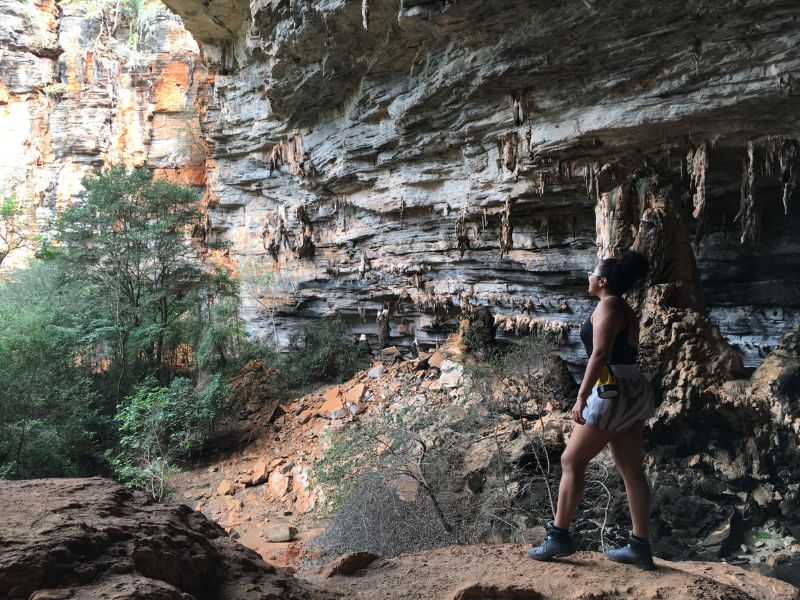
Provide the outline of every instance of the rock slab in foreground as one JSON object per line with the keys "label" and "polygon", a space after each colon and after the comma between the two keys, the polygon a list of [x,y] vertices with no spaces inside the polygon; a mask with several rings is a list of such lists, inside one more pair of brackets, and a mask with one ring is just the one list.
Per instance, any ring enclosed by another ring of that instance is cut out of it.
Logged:
{"label": "rock slab in foreground", "polygon": [[337,594],[320,592],[263,562],[256,553],[231,540],[221,527],[183,505],[167,505],[150,502],[143,494],[131,491],[110,480],[92,479],[60,479],[0,482],[0,506],[4,507],[0,525],[0,598],[46,598],[181,599],[333,600]]}
{"label": "rock slab in foreground", "polygon": [[800,600],[800,590],[787,583],[759,575],[725,563],[673,562],[657,560],[658,570],[647,572],[609,561],[598,553],[580,552],[571,557],[549,563],[536,562],[527,558],[524,545],[502,545],[450,547],[374,562],[354,576],[329,576],[329,569],[322,567],[303,576],[311,581],[325,581],[325,585],[353,600],[511,600],[604,600],[608,599],[663,600]]}

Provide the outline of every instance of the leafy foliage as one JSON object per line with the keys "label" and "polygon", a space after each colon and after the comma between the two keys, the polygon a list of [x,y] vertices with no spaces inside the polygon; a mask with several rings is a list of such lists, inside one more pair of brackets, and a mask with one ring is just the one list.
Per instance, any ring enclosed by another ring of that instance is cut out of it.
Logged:
{"label": "leafy foliage", "polygon": [[[238,285],[223,271],[203,265],[189,233],[202,217],[195,191],[154,177],[150,170],[113,168],[84,179],[84,191],[54,224],[57,243],[45,246],[28,269],[12,272],[0,290],[0,477],[25,477],[79,475],[108,471],[109,464],[119,478],[160,498],[168,494],[167,481],[183,459],[201,450],[229,401],[228,379],[249,359],[258,358],[276,369],[280,385],[296,387],[320,380],[346,379],[367,364],[366,354],[354,344],[345,323],[337,320],[305,326],[291,340],[287,358],[250,339],[238,314]],[[20,205],[12,198],[0,203],[0,218],[8,231],[16,232]],[[258,282],[269,286],[271,281],[263,272]]]}
{"label": "leafy foliage", "polygon": [[286,364],[287,381],[290,387],[300,387],[315,381],[344,381],[351,377],[359,370],[368,366],[369,362],[365,351],[359,346],[353,343],[352,337],[345,323],[340,318],[312,324],[305,324],[290,339]]}
{"label": "leafy foliage", "polygon": [[204,443],[205,435],[211,431],[216,418],[222,408],[227,391],[218,374],[206,388],[199,393],[193,390],[192,382],[185,378],[175,378],[168,387],[159,387],[154,379],[146,380],[133,395],[126,397],[120,406],[115,419],[120,429],[119,453],[109,453],[115,471],[122,480],[145,490],[160,500],[168,495],[167,478],[177,470],[176,460],[200,449]]}
{"label": "leafy foliage", "polygon": [[36,237],[25,233],[24,228],[25,215],[21,205],[15,196],[9,196],[0,199],[0,267],[10,253],[21,248],[32,247],[37,239]]}
{"label": "leafy foliage", "polygon": [[230,288],[223,274],[206,273],[201,267],[185,233],[198,218],[197,198],[193,190],[162,180],[155,180],[148,170],[140,169],[127,173],[124,169],[116,168],[84,180],[85,191],[81,198],[82,202],[64,213],[56,228],[65,251],[60,256],[63,271],[82,284],[93,302],[102,308],[103,320],[94,327],[111,350],[119,388],[148,375],[164,383],[172,376],[164,358],[173,354],[182,340],[188,314],[203,300],[221,293],[230,293]]}
{"label": "leafy foliage", "polygon": [[86,315],[79,304],[80,294],[65,283],[52,264],[38,263],[28,270],[17,272],[15,281],[0,286],[0,477],[66,476],[84,474],[96,467],[91,446],[103,432],[102,419],[98,412],[100,398],[92,385],[90,367],[92,356],[84,344],[85,332],[80,321]]}
{"label": "leafy foliage", "polygon": [[[212,429],[227,397],[226,377],[250,348],[236,310],[236,287],[226,273],[203,269],[187,234],[200,215],[193,190],[155,179],[147,170],[112,169],[84,180],[85,191],[74,206],[63,213],[56,226],[58,244],[46,247],[28,269],[11,272],[0,291],[0,477],[64,476],[103,472],[102,450],[114,448],[108,455],[119,476],[160,496],[166,493],[165,479],[181,457],[198,448]],[[19,210],[15,201],[4,201],[1,214],[8,220]]]}

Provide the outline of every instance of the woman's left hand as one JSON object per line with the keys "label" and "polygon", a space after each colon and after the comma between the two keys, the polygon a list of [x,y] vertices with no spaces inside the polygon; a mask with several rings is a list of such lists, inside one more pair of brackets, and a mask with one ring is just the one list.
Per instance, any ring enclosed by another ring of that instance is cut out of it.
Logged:
{"label": "woman's left hand", "polygon": [[576,423],[582,425],[586,423],[582,416],[582,411],[586,408],[587,400],[586,398],[582,398],[579,396],[571,412],[571,416]]}

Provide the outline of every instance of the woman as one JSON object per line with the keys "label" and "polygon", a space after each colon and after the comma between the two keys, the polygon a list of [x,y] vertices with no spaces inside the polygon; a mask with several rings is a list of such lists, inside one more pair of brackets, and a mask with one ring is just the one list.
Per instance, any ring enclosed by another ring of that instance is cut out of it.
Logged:
{"label": "woman", "polygon": [[[654,568],[648,537],[649,529],[650,492],[642,467],[642,443],[644,422],[654,413],[653,393],[636,364],[639,329],[635,314],[621,296],[648,272],[647,259],[639,252],[627,251],[618,259],[604,259],[589,274],[589,293],[600,299],[596,308],[581,328],[580,335],[590,358],[571,414],[576,424],[561,459],[562,471],[555,521],[547,524],[547,535],[543,544],[528,550],[529,556],[537,560],[549,560],[570,555],[575,552],[569,533],[569,527],[584,491],[585,471],[589,462],[608,444],[625,486],[633,524],[627,547],[607,551],[606,555],[612,560],[649,569]],[[609,381],[607,369],[613,374],[614,381]]]}

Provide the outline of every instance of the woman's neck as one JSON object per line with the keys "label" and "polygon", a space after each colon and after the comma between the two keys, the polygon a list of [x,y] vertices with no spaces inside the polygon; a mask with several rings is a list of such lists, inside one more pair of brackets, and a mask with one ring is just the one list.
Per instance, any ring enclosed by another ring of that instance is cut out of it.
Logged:
{"label": "woman's neck", "polygon": [[621,298],[621,296],[619,295],[606,290],[600,290],[602,291],[598,292],[597,296],[599,300],[603,300],[609,298]]}

